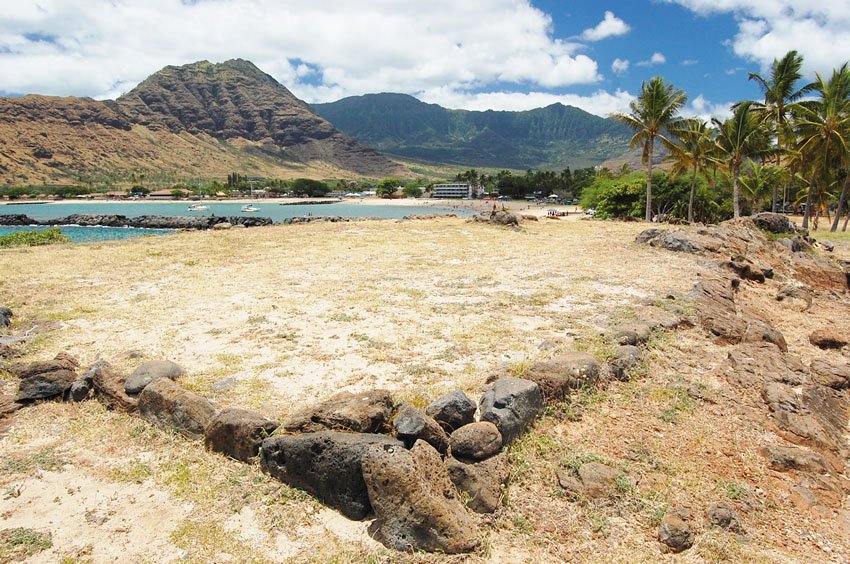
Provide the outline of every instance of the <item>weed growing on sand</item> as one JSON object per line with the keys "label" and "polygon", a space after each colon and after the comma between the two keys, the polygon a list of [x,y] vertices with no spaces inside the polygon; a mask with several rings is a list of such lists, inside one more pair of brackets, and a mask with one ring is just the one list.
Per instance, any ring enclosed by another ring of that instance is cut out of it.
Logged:
{"label": "weed growing on sand", "polygon": [[179,524],[170,535],[171,540],[178,547],[189,552],[189,561],[196,562],[210,562],[223,560],[245,562],[267,562],[262,557],[254,552],[251,547],[242,541],[234,534],[225,530],[219,523],[212,521],[186,520]]}
{"label": "weed growing on sand", "polygon": [[56,452],[55,448],[51,447],[45,447],[32,454],[27,454],[9,457],[3,464],[2,468],[4,474],[29,474],[36,470],[47,471],[62,471],[65,462]]}
{"label": "weed growing on sand", "polygon": [[48,549],[52,547],[52,537],[50,533],[42,533],[32,529],[22,528],[14,528],[0,531],[0,561],[5,562],[9,562],[26,558]]}

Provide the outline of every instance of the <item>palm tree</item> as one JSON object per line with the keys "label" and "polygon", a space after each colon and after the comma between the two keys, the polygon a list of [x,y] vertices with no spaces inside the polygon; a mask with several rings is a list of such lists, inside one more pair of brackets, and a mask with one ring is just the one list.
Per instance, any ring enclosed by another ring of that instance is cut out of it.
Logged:
{"label": "palm tree", "polygon": [[[799,151],[812,163],[813,179],[817,178],[826,185],[831,184],[830,173],[850,166],[850,87],[850,69],[847,62],[839,68],[834,70],[829,80],[825,79],[818,73],[812,90],[819,95],[819,99],[800,103],[796,120],[798,129],[801,137],[798,146]],[[810,189],[802,228],[807,229],[814,189]],[[843,207],[847,192],[847,183],[845,182],[839,200],[838,218],[843,212]],[[837,230],[838,222],[833,222],[832,231]]]}
{"label": "palm tree", "polygon": [[652,221],[652,177],[653,159],[656,139],[660,139],[664,145],[669,146],[673,144],[662,134],[677,122],[679,110],[687,103],[687,96],[684,91],[664,82],[663,78],[656,77],[647,82],[643,82],[640,95],[630,103],[630,114],[617,113],[611,116],[636,132],[631,140],[631,148],[642,146],[642,160],[648,167],[647,180],[645,220]]}
{"label": "palm tree", "polygon": [[[803,59],[796,51],[791,50],[780,60],[774,59],[769,76],[764,77],[756,73],[749,73],[749,79],[757,82],[764,95],[764,102],[754,102],[751,110],[774,129],[777,139],[777,146],[780,151],[793,145],[793,130],[791,126],[790,117],[795,108],[795,103],[813,88],[811,84],[795,90],[795,86],[802,76],[801,71]],[[777,212],[778,186],[774,186],[772,204],[772,211]]]}
{"label": "palm tree", "polygon": [[777,153],[770,147],[768,133],[761,124],[752,110],[752,102],[747,101],[736,104],[733,116],[722,122],[715,118],[711,119],[718,131],[716,139],[719,155],[725,162],[732,176],[733,182],[733,202],[734,218],[740,217],[740,194],[739,179],[741,166],[746,159],[755,159],[764,158]]}
{"label": "palm tree", "polygon": [[693,223],[694,219],[694,201],[698,174],[708,163],[715,145],[712,136],[712,129],[708,125],[706,121],[694,118],[680,120],[670,131],[675,138],[677,142],[670,147],[671,153],[669,160],[673,162],[672,175],[678,176],[692,170],[692,175],[688,207],[688,222]]}
{"label": "palm tree", "polygon": [[760,208],[760,204],[769,195],[767,189],[773,186],[773,192],[776,193],[776,188],[785,176],[785,169],[778,166],[774,166],[764,165],[750,159],[743,166],[739,182],[750,195],[751,199],[751,209],[755,212],[757,208]]}

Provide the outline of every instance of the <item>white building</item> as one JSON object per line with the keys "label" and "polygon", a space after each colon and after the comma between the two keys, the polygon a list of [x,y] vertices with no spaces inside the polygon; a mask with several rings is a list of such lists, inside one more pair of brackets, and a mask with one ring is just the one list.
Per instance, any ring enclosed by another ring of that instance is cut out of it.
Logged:
{"label": "white building", "polygon": [[432,187],[431,194],[431,198],[453,198],[457,199],[464,198],[469,198],[473,197],[473,187],[471,184],[463,183],[454,183],[452,184],[437,184]]}

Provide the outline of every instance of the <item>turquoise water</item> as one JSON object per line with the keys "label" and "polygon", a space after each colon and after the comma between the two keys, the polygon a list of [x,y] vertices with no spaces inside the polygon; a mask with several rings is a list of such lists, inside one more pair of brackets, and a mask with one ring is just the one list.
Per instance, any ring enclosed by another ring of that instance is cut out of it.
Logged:
{"label": "turquoise water", "polygon": [[[60,230],[74,242],[92,242],[122,239],[127,239],[151,235],[160,235],[172,232],[172,230],[162,229],[141,229],[127,228],[61,226]],[[12,233],[18,231],[26,231],[47,229],[47,227],[15,227],[0,226],[0,236]]]}
{"label": "turquoise water", "polygon": [[[0,215],[11,214],[23,214],[39,220],[63,217],[75,214],[113,214],[134,217],[144,215],[177,216],[247,216],[268,217],[277,223],[288,218],[311,215],[320,216],[399,218],[409,215],[426,214],[469,213],[462,210],[413,206],[396,206],[370,205],[366,203],[341,203],[310,205],[281,205],[277,202],[260,200],[254,203],[261,211],[249,213],[241,212],[242,203],[220,202],[204,202],[210,209],[200,212],[188,211],[189,202],[157,202],[59,203],[0,205]],[[171,230],[64,226],[60,229],[75,242],[87,242],[131,238],[148,235],[157,235],[171,232]],[[14,231],[38,229],[33,227],[10,227],[0,226],[0,236]]]}
{"label": "turquoise water", "polygon": [[234,216],[247,215],[270,218],[277,223],[288,218],[311,215],[316,216],[366,217],[385,218],[398,218],[409,215],[426,214],[465,213],[454,209],[411,206],[379,205],[370,205],[366,203],[340,203],[313,205],[281,205],[277,202],[260,200],[253,203],[261,210],[250,214],[241,212],[242,203],[218,202],[203,202],[210,208],[202,212],[191,212],[187,209],[190,202],[157,202],[153,203],[131,202],[87,203],[61,203],[0,205],[0,214],[24,214],[37,219],[57,218],[74,214],[115,214],[130,217],[145,215],[178,216]]}

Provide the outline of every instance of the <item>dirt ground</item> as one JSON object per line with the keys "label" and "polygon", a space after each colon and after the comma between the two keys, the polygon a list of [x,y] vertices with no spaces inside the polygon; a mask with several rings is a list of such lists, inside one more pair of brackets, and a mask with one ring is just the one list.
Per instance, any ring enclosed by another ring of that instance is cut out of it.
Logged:
{"label": "dirt ground", "polygon": [[[122,241],[0,251],[0,302],[15,310],[15,332],[31,331],[22,360],[41,360],[67,350],[85,366],[103,358],[128,374],[143,359],[168,358],[187,368],[179,383],[224,406],[250,407],[279,420],[298,407],[342,390],[391,389],[397,399],[421,407],[445,391],[461,388],[476,399],[487,375],[502,365],[519,375],[534,361],[571,349],[587,350],[603,361],[610,350],[600,335],[611,326],[631,321],[645,302],[675,294],[684,308],[703,259],[635,244],[642,223],[547,220],[524,223],[519,231],[447,218],[430,221],[382,221],[284,226],[221,232],[196,232]],[[757,450],[780,439],[745,417],[713,371],[727,354],[695,328],[656,335],[638,378],[579,393],[567,404],[550,407],[531,433],[509,448],[514,471],[505,504],[495,515],[480,517],[483,548],[472,556],[399,555],[368,538],[365,523],[352,522],[251,467],[205,451],[202,445],[156,429],[139,419],[107,411],[96,402],[78,404],[44,403],[19,411],[0,440],[0,529],[22,528],[51,534],[51,546],[30,555],[31,561],[304,561],[327,562],[468,560],[494,562],[637,561],[847,561],[850,557],[850,505],[827,515],[804,512],[788,493],[788,477],[769,470]],[[744,517],[746,534],[701,530],[694,548],[679,556],[665,554],[656,538],[657,523],[669,507],[686,506],[700,518],[711,502],[730,502]],[[846,298],[816,302],[808,313],[775,305],[776,281],[749,292],[787,338],[790,350],[808,359],[815,353],[806,341],[807,329],[850,317]],[[591,501],[570,501],[558,485],[556,470],[589,460],[606,461],[629,477],[615,495]],[[21,556],[27,544],[0,546],[0,560]],[[850,239],[838,237],[836,254],[850,259]],[[6,391],[13,391],[12,376],[4,375]]]}

